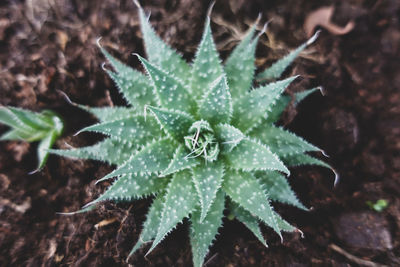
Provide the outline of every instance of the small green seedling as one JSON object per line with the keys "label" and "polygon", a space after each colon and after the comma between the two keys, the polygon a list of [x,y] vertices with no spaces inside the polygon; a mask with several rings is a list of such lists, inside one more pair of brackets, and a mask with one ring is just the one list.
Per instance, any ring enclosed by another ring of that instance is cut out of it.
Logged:
{"label": "small green seedling", "polygon": [[379,199],[374,203],[371,201],[366,201],[366,204],[372,209],[378,212],[381,212],[387,208],[388,204],[389,204],[387,200],[383,199]]}
{"label": "small green seedling", "polygon": [[48,151],[62,132],[63,128],[63,122],[57,114],[49,110],[45,110],[40,113],[33,112],[28,110],[7,106],[0,106],[0,122],[12,128],[0,137],[0,141],[11,140],[19,140],[29,142],[34,142],[38,141],[40,142],[37,149],[38,161],[38,166],[35,172],[41,169],[46,163],[48,156]]}
{"label": "small green seedling", "polygon": [[132,201],[150,196],[154,198],[139,238],[129,256],[143,246],[152,243],[147,256],[183,219],[188,218],[190,223],[190,238],[194,266],[201,267],[222,223],[225,208],[229,210],[230,217],[238,219],[267,247],[266,243],[258,224],[263,223],[270,227],[282,238],[282,232],[300,231],[274,211],[272,203],[279,202],[307,210],[292,190],[286,178],[290,173],[288,168],[301,165],[315,165],[331,168],[328,164],[306,153],[309,152],[322,152],[319,148],[276,124],[285,108],[290,102],[297,103],[319,88],[314,88],[294,95],[294,99],[284,93],[285,89],[296,80],[297,76],[269,83],[264,82],[279,78],[297,55],[316,39],[316,35],[294,51],[258,75],[259,86],[254,87],[255,67],[255,52],[258,40],[263,32],[257,35],[255,24],[222,65],[212,37],[209,17],[206,18],[204,32],[193,62],[189,64],[179,54],[160,39],[150,25],[148,17],[137,3],[144,42],[148,60],[137,55],[146,71],[146,75],[125,65],[113,57],[99,44],[100,49],[114,70],[104,68],[128,103],[130,107],[115,107],[91,108],[78,105],[98,117],[99,123],[84,128],[79,132],[98,132],[107,136],[104,140],[92,146],[67,150],[52,150],[56,154],[67,157],[100,160],[116,166],[115,170],[103,177],[98,182],[116,178],[112,185],[99,197],[86,205],[84,209],[105,201]]}

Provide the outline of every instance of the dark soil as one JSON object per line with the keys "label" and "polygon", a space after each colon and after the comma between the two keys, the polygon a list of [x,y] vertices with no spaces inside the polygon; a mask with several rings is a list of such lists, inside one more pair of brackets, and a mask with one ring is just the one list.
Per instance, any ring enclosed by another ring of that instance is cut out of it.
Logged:
{"label": "dark soil", "polygon": [[[299,197],[313,211],[305,212],[285,206],[276,206],[280,213],[304,232],[305,238],[301,239],[299,234],[285,234],[283,243],[267,228],[263,229],[270,246],[267,250],[239,223],[226,220],[217,241],[209,253],[207,266],[342,266],[370,264],[400,265],[400,74],[400,0],[386,0],[312,1],[308,0],[272,1],[259,0],[239,1],[217,1],[212,14],[214,36],[224,58],[238,40],[232,29],[243,33],[261,12],[263,22],[273,18],[267,36],[263,36],[258,49],[258,62],[263,68],[304,41],[306,37],[302,25],[307,14],[322,6],[335,5],[334,23],[344,25],[350,20],[355,20],[355,28],[346,35],[338,36],[323,30],[317,42],[304,53],[289,72],[301,74],[303,79],[289,90],[297,91],[317,85],[325,87],[326,96],[314,94],[297,108],[288,109],[281,123],[325,150],[342,178],[335,189],[331,171],[312,167],[294,169],[290,181]],[[131,1],[81,1],[71,0],[49,1],[43,0],[29,1],[6,0],[0,2],[0,104],[16,106],[35,110],[54,109],[64,117],[67,130],[55,146],[60,147],[89,145],[95,142],[93,135],[82,134],[72,138],[76,130],[95,121],[89,115],[69,105],[58,90],[65,92],[73,101],[93,106],[126,105],[100,66],[104,59],[95,45],[96,38],[103,36],[102,44],[118,58],[138,69],[139,64],[131,52],[144,53],[138,22],[137,9]],[[149,200],[123,204],[108,203],[85,215],[62,216],[55,213],[74,211],[100,194],[106,186],[94,186],[95,180],[113,168],[97,162],[73,160],[51,156],[45,169],[33,175],[28,175],[36,166],[35,145],[17,142],[1,142],[0,150],[0,266],[111,266],[128,265],[124,260],[139,236]],[[209,5],[208,1],[172,0],[142,1],[146,11],[151,11],[151,21],[160,35],[190,60],[200,39],[204,19]],[[144,259],[145,250],[140,251],[129,262],[135,266],[187,266],[191,264],[191,255],[185,222]],[[382,212],[373,211],[365,202],[386,199],[390,205]],[[0,125],[0,132],[7,129]]]}

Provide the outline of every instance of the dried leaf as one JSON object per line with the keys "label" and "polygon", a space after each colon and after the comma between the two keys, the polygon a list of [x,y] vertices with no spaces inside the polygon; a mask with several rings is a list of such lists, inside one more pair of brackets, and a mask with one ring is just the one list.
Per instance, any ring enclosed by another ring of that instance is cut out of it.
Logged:
{"label": "dried leaf", "polygon": [[350,21],[343,27],[337,25],[331,22],[331,19],[334,12],[334,5],[326,7],[322,7],[308,14],[305,20],[304,29],[308,37],[312,36],[316,27],[319,26],[327,30],[331,33],[335,35],[343,35],[349,33],[353,29],[355,25],[354,21]]}

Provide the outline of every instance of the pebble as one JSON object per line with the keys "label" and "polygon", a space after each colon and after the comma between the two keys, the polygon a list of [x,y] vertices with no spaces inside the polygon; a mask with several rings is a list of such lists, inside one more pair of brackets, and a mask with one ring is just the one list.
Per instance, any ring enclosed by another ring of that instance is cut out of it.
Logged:
{"label": "pebble", "polygon": [[349,246],[356,249],[366,249],[384,251],[391,250],[393,247],[391,235],[388,229],[388,223],[383,215],[371,212],[355,212],[353,213],[345,213],[338,218],[335,224],[335,231],[337,236]]}

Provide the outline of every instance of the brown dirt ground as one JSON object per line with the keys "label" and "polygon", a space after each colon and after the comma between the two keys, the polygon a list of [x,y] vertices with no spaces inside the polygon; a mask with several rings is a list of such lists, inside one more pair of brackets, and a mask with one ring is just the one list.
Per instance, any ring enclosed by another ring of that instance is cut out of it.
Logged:
{"label": "brown dirt ground", "polygon": [[[296,109],[290,108],[282,120],[289,128],[325,150],[330,156],[329,160],[340,173],[341,180],[336,189],[332,187],[332,173],[316,168],[299,168],[294,170],[290,181],[302,201],[314,209],[308,213],[284,206],[276,206],[288,220],[303,230],[306,237],[302,240],[298,234],[285,234],[283,243],[268,229],[263,229],[270,246],[267,250],[239,223],[226,220],[217,241],[209,253],[207,266],[345,266],[377,263],[393,266],[400,265],[400,116],[400,2],[396,0],[351,0],[347,1],[271,0],[237,1],[217,1],[212,14],[214,36],[224,59],[238,39],[237,33],[243,32],[260,12],[264,21],[273,18],[267,36],[263,36],[257,52],[260,67],[266,66],[306,39],[302,26],[307,14],[322,6],[335,5],[333,21],[342,26],[353,19],[356,27],[347,35],[337,36],[323,30],[319,40],[307,50],[288,73],[302,74],[303,80],[291,88],[291,92],[317,85],[325,87],[326,96],[314,94]],[[101,35],[104,46],[116,56],[135,68],[139,65],[132,52],[144,55],[136,8],[131,1],[25,0],[0,1],[0,104],[39,110],[46,108],[57,110],[64,118],[67,129],[56,145],[64,149],[67,144],[78,146],[93,144],[99,137],[83,134],[71,137],[78,129],[93,122],[93,118],[69,105],[57,90],[64,91],[73,101],[93,106],[126,105],[100,67],[103,60],[94,42]],[[74,211],[100,194],[106,186],[95,186],[93,181],[113,169],[98,162],[65,159],[52,156],[44,170],[34,175],[26,174],[36,166],[35,145],[16,142],[1,142],[0,150],[0,266],[112,266],[127,265],[125,259],[138,236],[150,200],[121,204],[106,203],[87,215],[61,216],[55,212]],[[209,5],[208,1],[171,0],[142,1],[145,11],[151,11],[151,21],[160,35],[190,60],[200,39],[204,17]],[[135,266],[186,266],[191,264],[190,246],[185,222],[145,259],[145,249],[138,253],[129,262]],[[386,199],[390,204],[382,213],[372,212],[365,202]],[[104,220],[112,223],[97,229],[95,225]],[[7,130],[1,125],[0,132]]]}

